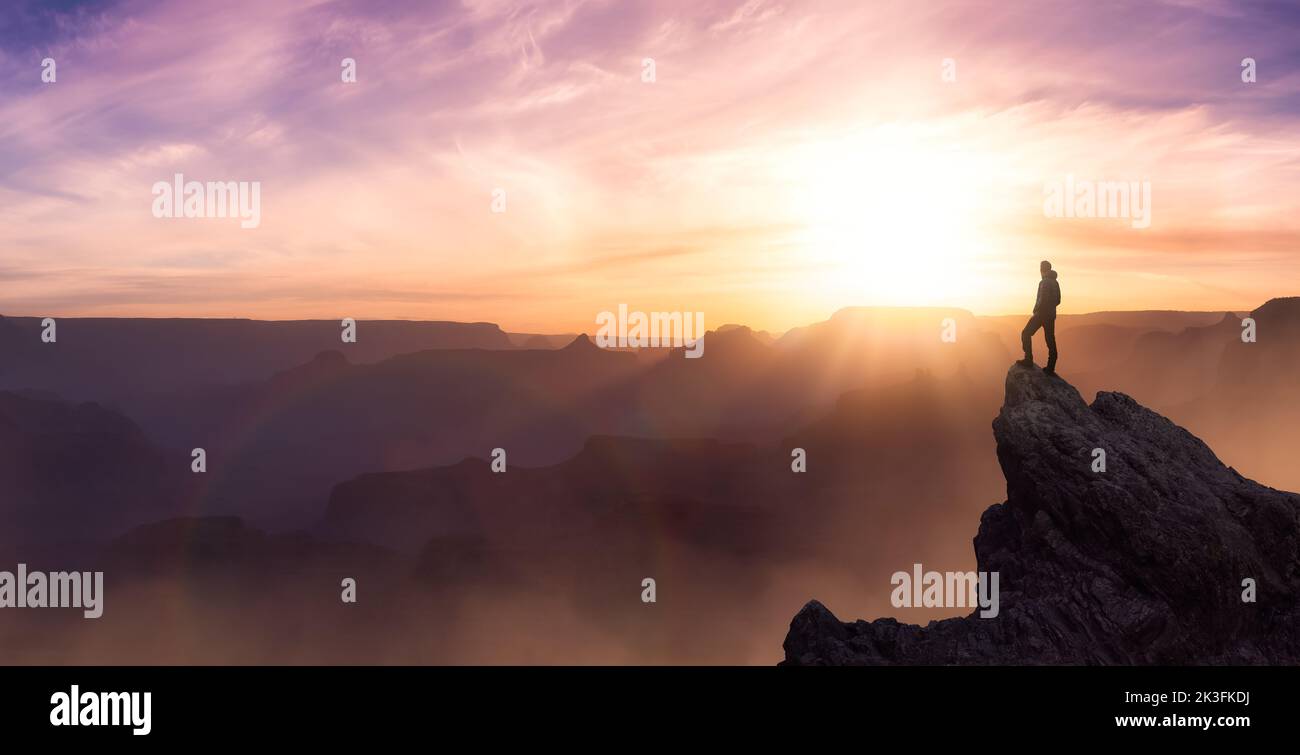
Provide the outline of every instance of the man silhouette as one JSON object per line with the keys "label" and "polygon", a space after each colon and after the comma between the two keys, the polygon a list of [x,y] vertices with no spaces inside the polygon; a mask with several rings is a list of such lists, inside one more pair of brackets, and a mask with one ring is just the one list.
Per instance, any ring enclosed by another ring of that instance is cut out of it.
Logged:
{"label": "man silhouette", "polygon": [[1056,314],[1056,309],[1060,302],[1060,289],[1057,280],[1057,272],[1052,270],[1050,261],[1043,260],[1040,264],[1041,279],[1038,287],[1036,300],[1032,315],[1021,334],[1022,345],[1025,356],[1021,363],[1027,366],[1033,366],[1032,345],[1032,338],[1039,328],[1043,328],[1048,351],[1048,361],[1044,371],[1047,375],[1055,375],[1054,369],[1057,359],[1057,349],[1054,330]]}

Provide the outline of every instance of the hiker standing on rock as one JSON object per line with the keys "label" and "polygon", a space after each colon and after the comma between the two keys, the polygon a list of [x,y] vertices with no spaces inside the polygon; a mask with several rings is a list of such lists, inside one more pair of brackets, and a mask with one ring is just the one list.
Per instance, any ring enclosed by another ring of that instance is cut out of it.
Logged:
{"label": "hiker standing on rock", "polygon": [[1048,361],[1044,371],[1050,375],[1055,375],[1055,366],[1057,359],[1057,349],[1055,337],[1055,328],[1056,310],[1061,298],[1059,285],[1057,281],[1057,272],[1053,270],[1049,261],[1044,260],[1040,264],[1041,278],[1032,315],[1021,334],[1022,345],[1025,355],[1021,363],[1027,366],[1033,366],[1032,345],[1032,338],[1039,328],[1043,328],[1048,351]]}

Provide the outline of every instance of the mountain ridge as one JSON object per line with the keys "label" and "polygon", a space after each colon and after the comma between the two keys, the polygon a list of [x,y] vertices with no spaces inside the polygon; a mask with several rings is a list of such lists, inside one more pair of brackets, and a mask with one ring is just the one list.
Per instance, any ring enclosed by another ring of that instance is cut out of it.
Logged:
{"label": "mountain ridge", "polygon": [[[786,665],[1142,664],[1296,663],[1300,656],[1300,495],[1275,490],[1246,479],[1222,462],[1197,437],[1122,393],[1101,392],[1089,406],[1067,382],[1017,364],[1007,373],[1004,405],[993,425],[999,461],[1007,481],[1007,500],[984,511],[974,545],[979,571],[1000,574],[1000,613],[985,620],[976,613],[916,627],[889,618],[843,623],[818,601],[810,601],[793,620],[784,644]],[[1244,600],[1247,580],[1253,580],[1255,603]],[[1097,448],[1105,452],[1105,471],[1096,471]]]}

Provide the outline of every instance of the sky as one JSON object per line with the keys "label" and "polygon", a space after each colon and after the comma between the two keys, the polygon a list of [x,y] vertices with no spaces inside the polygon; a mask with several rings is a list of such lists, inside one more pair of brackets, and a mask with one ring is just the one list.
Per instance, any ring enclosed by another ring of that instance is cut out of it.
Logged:
{"label": "sky", "polygon": [[[600,311],[703,311],[708,328],[733,321],[776,332],[819,320],[847,306],[953,306],[988,315],[1029,312],[1043,258],[1059,270],[1063,312],[1145,309],[1248,310],[1300,286],[1300,4],[1204,2],[779,2],[775,0],[304,1],[6,1],[0,12],[0,314],[40,316],[161,316],[492,321],[517,332],[590,332]],[[258,182],[261,222],[245,229],[237,218],[156,218],[154,185],[179,173],[187,180]],[[1120,181],[1151,194],[1145,224],[1131,217],[1059,217],[1045,207],[1054,190]],[[355,82],[344,82],[343,59],[355,60]],[[1243,81],[1245,57],[1253,59],[1254,82]]]}

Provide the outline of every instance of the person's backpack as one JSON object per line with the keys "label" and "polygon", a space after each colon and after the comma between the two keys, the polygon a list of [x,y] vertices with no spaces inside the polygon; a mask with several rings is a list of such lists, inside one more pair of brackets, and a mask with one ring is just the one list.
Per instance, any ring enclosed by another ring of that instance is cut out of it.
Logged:
{"label": "person's backpack", "polygon": [[1054,300],[1053,307],[1059,306],[1061,302],[1061,296],[1059,283],[1057,281],[1057,274],[1054,269],[1052,272],[1052,291]]}

